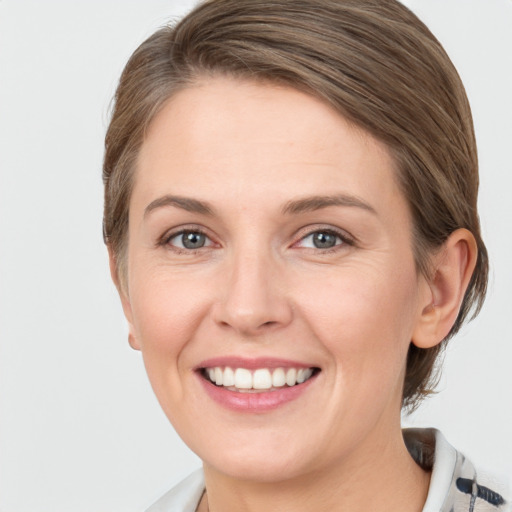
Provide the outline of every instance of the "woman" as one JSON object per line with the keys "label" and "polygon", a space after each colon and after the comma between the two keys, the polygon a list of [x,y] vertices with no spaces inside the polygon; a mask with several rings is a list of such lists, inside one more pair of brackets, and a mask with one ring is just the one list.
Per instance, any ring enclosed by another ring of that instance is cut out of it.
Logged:
{"label": "woman", "polygon": [[442,346],[483,303],[489,268],[476,210],[478,179],[475,143],[470,111],[462,84],[446,54],[427,28],[399,2],[320,0],[285,1],[213,0],[199,6],[175,27],[159,30],[138,48],[123,71],[106,140],[104,231],[113,274],[130,328],[129,344],[142,352],[150,381],[164,412],[185,442],[203,461],[203,467],[149,510],[220,511],[237,510],[393,510],[398,511],[507,510],[507,500],[482,480],[470,462],[448,445],[440,433],[430,430],[401,432],[400,409],[414,407],[431,391],[433,366]]}

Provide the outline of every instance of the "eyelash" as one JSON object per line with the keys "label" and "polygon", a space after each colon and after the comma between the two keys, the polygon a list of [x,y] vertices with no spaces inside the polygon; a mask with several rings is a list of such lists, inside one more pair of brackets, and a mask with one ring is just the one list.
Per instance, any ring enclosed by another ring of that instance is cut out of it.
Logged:
{"label": "eyelash", "polygon": [[320,254],[328,254],[339,251],[345,246],[351,246],[355,245],[355,240],[345,232],[331,227],[321,228],[323,227],[315,227],[314,229],[306,228],[299,236],[299,240],[293,244],[295,245],[318,233],[334,236],[341,241],[336,244],[332,247],[326,248],[304,248],[311,250],[316,251]]}
{"label": "eyelash", "polygon": [[[185,254],[192,255],[215,244],[208,235],[205,230],[197,227],[191,227],[182,229],[169,233],[165,233],[157,242],[158,246],[170,247],[173,251],[179,254]],[[355,245],[355,240],[345,232],[331,227],[325,228],[318,227],[314,229],[306,228],[299,235],[298,240],[291,245],[294,246],[318,233],[334,236],[341,241],[332,247],[326,248],[303,248],[310,250],[317,251],[322,254],[327,254],[338,251],[344,246],[351,246]],[[170,244],[171,240],[188,233],[201,235],[210,240],[211,244],[195,249],[190,249],[178,247]]]}
{"label": "eyelash", "polygon": [[205,231],[200,228],[196,227],[192,227],[188,228],[183,228],[177,231],[174,231],[170,233],[166,233],[159,239],[157,244],[158,246],[169,247],[175,252],[179,254],[184,254],[191,255],[195,254],[205,248],[205,246],[195,249],[190,249],[174,246],[170,244],[171,240],[178,237],[188,233],[193,234],[197,234],[202,235],[211,241],[211,239]]}

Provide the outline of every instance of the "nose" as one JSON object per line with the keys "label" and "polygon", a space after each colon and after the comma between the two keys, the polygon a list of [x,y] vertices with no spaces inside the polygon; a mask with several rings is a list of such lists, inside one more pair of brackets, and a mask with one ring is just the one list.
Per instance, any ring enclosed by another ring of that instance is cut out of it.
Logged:
{"label": "nose", "polygon": [[275,259],[262,251],[258,253],[236,255],[225,265],[229,268],[225,273],[219,292],[219,300],[214,307],[214,320],[224,328],[231,328],[237,333],[246,337],[258,336],[286,326],[291,322],[293,315],[293,309],[288,296],[282,269]]}

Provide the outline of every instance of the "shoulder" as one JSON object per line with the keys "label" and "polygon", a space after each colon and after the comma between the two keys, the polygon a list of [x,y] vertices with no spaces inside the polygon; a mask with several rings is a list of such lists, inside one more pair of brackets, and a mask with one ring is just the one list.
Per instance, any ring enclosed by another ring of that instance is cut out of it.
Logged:
{"label": "shoulder", "polygon": [[510,489],[505,480],[476,469],[470,460],[452,446],[448,442],[440,432],[434,429],[405,429],[404,434],[404,439],[411,454],[418,464],[426,469],[431,470],[431,480],[427,500],[424,507],[423,512],[511,512]]}
{"label": "shoulder", "polygon": [[201,469],[196,471],[183,480],[160,498],[159,500],[146,510],[146,512],[195,512],[205,488],[203,471]]}

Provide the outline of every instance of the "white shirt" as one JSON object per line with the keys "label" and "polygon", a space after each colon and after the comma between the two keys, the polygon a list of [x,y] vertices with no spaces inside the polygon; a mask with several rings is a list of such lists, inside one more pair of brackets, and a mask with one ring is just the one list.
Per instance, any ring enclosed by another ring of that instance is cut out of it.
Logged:
{"label": "white shirt", "polygon": [[[504,485],[486,475],[478,474],[469,460],[449,444],[441,433],[434,429],[405,429],[403,433],[405,442],[412,456],[420,466],[432,472],[428,495],[422,512],[512,512],[510,494],[506,493],[508,498],[503,496]],[[203,470],[197,470],[159,499],[145,512],[195,512],[205,488]]]}

